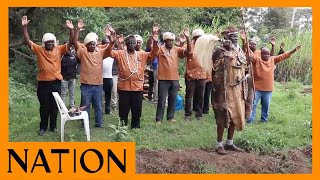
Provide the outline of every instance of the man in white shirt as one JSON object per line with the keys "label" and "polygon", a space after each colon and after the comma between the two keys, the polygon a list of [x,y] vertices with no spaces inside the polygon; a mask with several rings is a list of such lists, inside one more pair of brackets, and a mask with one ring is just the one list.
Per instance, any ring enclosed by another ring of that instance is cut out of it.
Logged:
{"label": "man in white shirt", "polygon": [[[114,60],[114,59],[110,57],[106,57],[108,58],[103,59],[103,74],[102,72],[103,80],[103,85],[105,100],[105,114],[112,114],[111,111],[110,106],[111,98],[111,94],[113,86],[113,81],[112,68]],[[102,41],[102,45],[106,45],[109,44],[109,40],[106,36]]]}

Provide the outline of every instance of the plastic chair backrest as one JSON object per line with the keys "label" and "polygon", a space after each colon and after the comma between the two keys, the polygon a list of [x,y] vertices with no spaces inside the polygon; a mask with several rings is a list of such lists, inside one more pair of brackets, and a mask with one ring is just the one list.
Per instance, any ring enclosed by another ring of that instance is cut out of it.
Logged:
{"label": "plastic chair backrest", "polygon": [[52,92],[53,95],[56,101],[58,108],[60,112],[61,113],[66,115],[69,116],[68,111],[69,113],[69,111],[65,105],[58,92]]}

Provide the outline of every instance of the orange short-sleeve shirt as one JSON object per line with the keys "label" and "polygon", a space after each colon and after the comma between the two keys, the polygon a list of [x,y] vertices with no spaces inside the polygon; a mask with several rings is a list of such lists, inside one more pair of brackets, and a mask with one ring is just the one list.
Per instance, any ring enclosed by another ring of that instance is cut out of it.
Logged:
{"label": "orange short-sleeve shirt", "polygon": [[164,46],[166,45],[162,45],[160,48],[158,55],[158,79],[161,80],[180,80],[178,68],[179,66],[179,58],[181,58],[185,57],[184,54],[184,53],[186,49],[184,48],[174,46],[173,48],[169,50]]}
{"label": "orange short-sleeve shirt", "polygon": [[80,72],[80,83],[91,85],[99,85],[103,84],[102,70],[103,64],[104,55],[106,50],[106,47],[99,47],[97,46],[96,50],[93,52],[88,52],[86,46],[83,44],[78,42],[79,44],[79,48],[77,51],[78,56],[80,60],[81,65]]}
{"label": "orange short-sleeve shirt", "polygon": [[63,78],[61,74],[61,56],[67,52],[67,44],[56,46],[52,49],[54,50],[47,51],[43,46],[38,45],[31,41],[31,50],[36,54],[38,62],[38,71],[37,80],[40,81],[45,81],[62,80]]}

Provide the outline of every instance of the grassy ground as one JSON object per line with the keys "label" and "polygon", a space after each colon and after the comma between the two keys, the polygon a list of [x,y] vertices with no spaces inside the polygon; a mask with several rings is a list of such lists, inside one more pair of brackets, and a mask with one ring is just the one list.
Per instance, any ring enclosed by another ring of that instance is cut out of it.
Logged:
{"label": "grassy ground", "polygon": [[[234,141],[241,147],[247,150],[259,153],[296,148],[303,148],[312,144],[312,129],[311,125],[312,113],[312,93],[305,94],[300,92],[307,88],[296,82],[291,82],[284,84],[276,83],[275,90],[273,94],[270,111],[270,119],[268,123],[260,123],[260,105],[258,106],[256,120],[253,124],[247,125],[244,130],[235,134]],[[135,130],[127,130],[130,136],[130,140],[136,142],[137,149],[145,148],[158,149],[181,149],[205,147],[214,147],[216,139],[216,128],[213,111],[210,108],[210,115],[204,115],[203,120],[199,121],[194,118],[191,122],[184,122],[184,110],[176,112],[175,119],[179,122],[172,124],[165,121],[160,125],[155,125],[155,119],[156,105],[145,100],[143,103],[143,110],[141,120],[141,129]],[[60,142],[60,134],[49,132],[42,136],[38,136],[37,132],[39,128],[39,104],[35,92],[31,93],[23,91],[29,97],[26,101],[18,102],[13,98],[10,105],[9,134],[9,141],[14,142],[22,142],[27,141],[34,142],[43,141],[48,142],[55,141]],[[113,112],[113,115],[103,115],[105,128],[101,129],[94,128],[93,114],[91,114],[91,141],[115,141],[115,137],[110,135],[116,131],[108,126],[111,124],[117,125],[118,121],[117,112]],[[65,141],[86,141],[84,132],[80,125],[80,121],[67,121],[65,128]],[[79,104],[79,85],[78,83],[76,95],[76,104]],[[10,97],[13,90],[10,87]],[[180,94],[184,94],[184,89],[182,89]],[[60,127],[59,123],[58,119],[58,127]]]}

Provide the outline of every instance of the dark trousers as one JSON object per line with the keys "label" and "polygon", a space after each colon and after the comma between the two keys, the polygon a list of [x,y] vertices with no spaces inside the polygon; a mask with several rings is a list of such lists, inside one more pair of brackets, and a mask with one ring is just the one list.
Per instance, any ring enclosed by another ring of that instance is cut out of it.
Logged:
{"label": "dark trousers", "polygon": [[142,105],[143,95],[143,91],[124,91],[118,90],[119,100],[119,116],[122,122],[123,120],[126,126],[128,123],[128,114],[131,108],[132,119],[131,124],[131,128],[140,128],[140,119],[142,112]]}
{"label": "dark trousers", "polygon": [[38,81],[37,91],[37,95],[40,105],[40,110],[39,108],[40,114],[40,129],[47,130],[49,121],[50,119],[50,130],[52,130],[56,129],[56,124],[58,112],[58,108],[54,98],[52,94],[52,92],[56,92],[61,93],[61,82],[60,80],[56,80],[54,81]]}
{"label": "dark trousers", "polygon": [[206,85],[204,95],[203,111],[203,113],[207,114],[208,112],[209,114],[209,110],[211,98],[210,98],[212,87],[212,82],[210,81],[211,82],[206,82]]}
{"label": "dark trousers", "polygon": [[103,78],[103,87],[105,99],[105,113],[108,114],[110,113],[110,109],[111,95],[112,90],[113,86],[113,78]]}
{"label": "dark trousers", "polygon": [[168,101],[167,116],[167,120],[175,119],[174,118],[175,108],[175,104],[178,90],[179,88],[179,81],[177,80],[159,80],[158,85],[158,101],[156,115],[156,121],[161,121],[163,118],[165,106],[167,95],[168,93]]}
{"label": "dark trousers", "polygon": [[154,75],[153,71],[149,71],[148,73],[149,77],[148,83],[149,81],[148,95],[148,99],[151,100],[152,100],[153,93],[154,83]]}
{"label": "dark trousers", "polygon": [[[192,107],[191,109],[192,103],[194,104],[193,105],[193,110],[196,111],[196,117],[202,117],[203,106],[203,102],[205,87],[206,80],[204,79],[200,79],[202,80],[185,80],[186,84],[185,106],[185,116],[191,116],[192,114]],[[196,103],[194,103],[192,102],[194,97],[196,99]]]}

